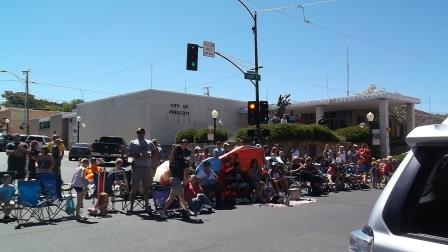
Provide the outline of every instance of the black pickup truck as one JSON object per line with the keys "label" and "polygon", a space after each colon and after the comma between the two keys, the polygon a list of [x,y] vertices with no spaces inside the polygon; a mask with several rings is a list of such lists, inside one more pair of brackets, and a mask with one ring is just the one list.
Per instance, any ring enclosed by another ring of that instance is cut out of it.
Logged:
{"label": "black pickup truck", "polygon": [[109,162],[118,158],[121,158],[126,164],[128,160],[128,146],[123,138],[119,137],[111,136],[105,136],[96,141],[92,144],[91,151],[91,156],[98,158],[102,158],[105,162]]}

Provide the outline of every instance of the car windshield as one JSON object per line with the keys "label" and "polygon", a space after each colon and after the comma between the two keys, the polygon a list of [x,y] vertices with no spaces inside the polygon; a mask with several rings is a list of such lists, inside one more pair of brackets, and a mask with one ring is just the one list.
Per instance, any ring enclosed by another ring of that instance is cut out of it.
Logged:
{"label": "car windshield", "polygon": [[89,148],[90,146],[89,144],[85,143],[76,143],[71,147],[84,148]]}
{"label": "car windshield", "polygon": [[41,142],[43,142],[43,137],[37,136],[30,136],[25,140],[30,141],[31,141],[35,140]]}
{"label": "car windshield", "polygon": [[20,139],[21,142],[25,142],[28,138],[28,136],[26,135],[22,135],[21,134]]}
{"label": "car windshield", "polygon": [[100,140],[100,142],[111,143],[120,144],[124,144],[123,139],[118,137],[101,137]]}

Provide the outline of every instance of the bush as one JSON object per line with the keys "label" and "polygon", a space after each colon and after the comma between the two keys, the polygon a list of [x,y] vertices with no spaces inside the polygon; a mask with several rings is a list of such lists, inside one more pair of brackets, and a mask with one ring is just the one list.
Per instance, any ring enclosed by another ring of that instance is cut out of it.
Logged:
{"label": "bush", "polygon": [[365,142],[369,142],[371,137],[370,134],[369,128],[365,127],[362,128],[356,125],[336,130],[336,133],[342,137],[348,142],[354,142],[358,143]]}
{"label": "bush", "polygon": [[176,143],[180,143],[182,139],[186,139],[191,143],[195,142],[194,141],[195,136],[197,132],[197,130],[195,129],[188,129],[186,130],[177,132],[176,137]]}
{"label": "bush", "polygon": [[407,154],[408,153],[400,153],[402,154],[394,155],[393,158],[399,162],[397,163],[401,163]]}
{"label": "bush", "polygon": [[[194,137],[194,142],[197,143],[207,143],[208,141],[208,129],[198,129]],[[218,128],[217,130],[216,128],[216,141],[223,141],[223,142],[228,140],[228,135],[226,130]]]}
{"label": "bush", "polygon": [[[208,141],[208,129],[187,129],[189,130],[179,131],[176,135],[176,143],[180,143],[182,139],[186,139],[191,143],[207,143]],[[216,141],[227,141],[228,139],[228,135],[226,130],[218,128],[217,130],[216,128]]]}
{"label": "bush", "polygon": [[[269,124],[265,125],[261,125],[261,129],[270,129],[270,136],[265,140],[269,143],[275,143],[289,141],[312,141],[335,142],[339,142],[340,138],[332,131],[326,127],[314,124],[309,125],[297,124]],[[249,127],[239,129],[236,134],[236,138],[242,139],[244,141],[248,142],[251,140],[247,134],[247,130],[251,129],[255,129],[254,125]]]}

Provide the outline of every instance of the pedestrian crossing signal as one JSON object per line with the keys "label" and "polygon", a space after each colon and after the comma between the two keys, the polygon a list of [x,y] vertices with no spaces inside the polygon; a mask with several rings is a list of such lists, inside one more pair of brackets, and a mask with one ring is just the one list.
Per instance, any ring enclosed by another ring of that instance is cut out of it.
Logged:
{"label": "pedestrian crossing signal", "polygon": [[267,124],[269,121],[269,105],[267,101],[260,101],[260,123],[263,124]]}

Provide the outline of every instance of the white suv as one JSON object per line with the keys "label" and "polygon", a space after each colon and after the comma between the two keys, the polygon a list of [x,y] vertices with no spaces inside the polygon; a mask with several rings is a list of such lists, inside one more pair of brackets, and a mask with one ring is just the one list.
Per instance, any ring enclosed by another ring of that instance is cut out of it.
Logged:
{"label": "white suv", "polygon": [[47,144],[51,142],[51,139],[49,137],[42,135],[29,135],[27,139],[26,138],[26,143],[29,144],[34,140],[36,140],[38,143],[37,150],[41,151],[42,147],[49,145]]}
{"label": "white suv", "polygon": [[416,251],[434,252],[443,251],[448,251],[448,118],[441,124],[418,127],[407,136],[406,141],[411,149],[394,174],[377,201],[372,211],[366,226],[351,233],[349,244],[349,250],[358,252],[371,251],[405,251],[409,252]]}

